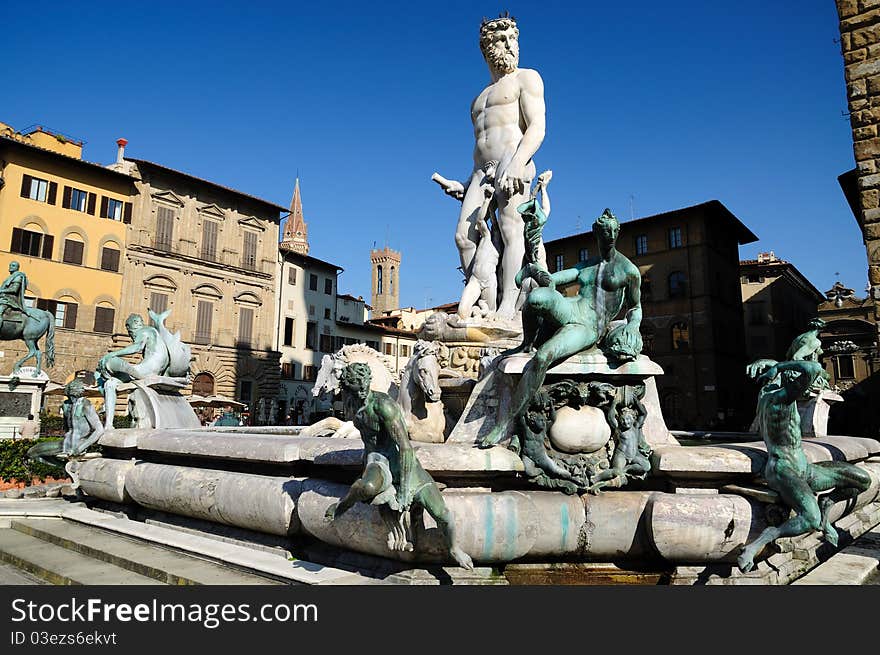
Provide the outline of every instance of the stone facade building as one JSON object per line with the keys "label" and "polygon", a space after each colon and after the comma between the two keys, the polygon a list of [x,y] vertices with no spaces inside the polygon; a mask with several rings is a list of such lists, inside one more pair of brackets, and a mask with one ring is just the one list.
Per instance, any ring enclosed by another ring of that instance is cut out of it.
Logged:
{"label": "stone facade building", "polygon": [[372,272],[371,291],[372,316],[380,316],[389,311],[400,307],[399,298],[399,276],[401,260],[401,253],[386,247],[381,250],[371,250],[370,255]]}
{"label": "stone facade building", "polygon": [[[192,392],[200,395],[219,394],[248,404],[255,421],[258,408],[265,414],[268,401],[278,395],[280,353],[275,349],[276,331],[275,281],[280,213],[286,208],[241,192],[143,159],[123,159],[123,142],[115,168],[134,176],[136,190],[126,243],[119,329],[130,312],[146,316],[147,310],[171,312],[167,324],[172,331],[180,330],[183,340],[193,347]],[[126,333],[117,330],[114,347],[121,347],[129,342]]]}
{"label": "stone facade building", "polygon": [[756,260],[744,260],[740,262],[741,289],[744,312],[747,357],[749,361],[767,357],[780,360],[784,357],[795,337],[804,332],[810,319],[817,317],[817,307],[826,297],[789,262],[776,257],[773,252],[759,254]]}
{"label": "stone facade building", "polygon": [[[665,374],[656,379],[666,422],[673,429],[740,428],[749,425],[755,402],[742,393],[745,376],[746,357],[740,282],[738,245],[754,242],[758,238],[718,200],[621,223],[617,249],[637,265],[642,275],[642,295],[644,352],[663,367]],[[551,272],[568,268],[597,254],[597,244],[591,231],[546,242],[547,261]],[[562,291],[572,296],[577,289],[570,285]]]}
{"label": "stone facade building", "polygon": [[[837,0],[844,71],[853,141],[853,147],[856,169],[840,176],[839,180],[862,232],[868,261],[869,296],[866,302],[872,308],[875,325],[880,325],[880,4],[875,0]],[[880,415],[875,411],[860,425],[857,434],[875,437],[880,433]],[[858,385],[868,397],[877,398],[880,394],[880,376],[875,374]],[[875,348],[871,365],[873,371],[880,369],[880,354]]]}
{"label": "stone facade building", "polygon": [[[110,347],[113,335],[122,325],[123,252],[126,244],[127,223],[131,222],[134,177],[82,159],[82,143],[41,127],[19,132],[0,122],[0,265],[5,279],[9,262],[16,260],[29,280],[25,303],[49,310],[55,315],[55,337],[56,359],[54,367],[45,369],[51,380],[63,384],[77,375],[91,380],[97,361]],[[22,341],[0,342],[0,374],[10,374],[14,362],[27,353]],[[49,411],[57,412],[61,397],[49,397],[46,407]],[[45,352],[46,344],[44,338],[39,345]]]}

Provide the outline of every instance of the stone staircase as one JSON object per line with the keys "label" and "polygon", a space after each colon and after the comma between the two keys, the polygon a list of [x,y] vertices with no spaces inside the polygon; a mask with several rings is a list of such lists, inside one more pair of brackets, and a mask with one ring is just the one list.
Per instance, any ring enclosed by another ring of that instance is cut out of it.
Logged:
{"label": "stone staircase", "polygon": [[51,584],[60,585],[264,585],[283,584],[277,580],[241,571],[231,567],[122,536],[102,529],[53,518],[11,519],[9,528],[0,529],[0,560]]}

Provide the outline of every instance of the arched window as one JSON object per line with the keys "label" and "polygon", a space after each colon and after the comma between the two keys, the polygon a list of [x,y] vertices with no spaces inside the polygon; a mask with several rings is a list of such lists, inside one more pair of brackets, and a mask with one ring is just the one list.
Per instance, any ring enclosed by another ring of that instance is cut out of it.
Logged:
{"label": "arched window", "polygon": [[193,380],[193,395],[208,396],[213,395],[214,391],[214,377],[210,373],[202,372],[195,376]]}
{"label": "arched window", "polygon": [[383,269],[381,265],[377,267],[377,294],[381,295],[383,292]]}
{"label": "arched window", "polygon": [[668,277],[669,295],[670,298],[681,298],[687,296],[687,278],[684,272],[678,271],[673,271]]}
{"label": "arched window", "polygon": [[394,293],[394,280],[395,268],[393,265],[390,269],[389,280],[389,293],[393,295]]}
{"label": "arched window", "polygon": [[687,349],[689,346],[689,330],[687,322],[680,321],[673,324],[672,327],[672,346],[673,350],[678,350]]}

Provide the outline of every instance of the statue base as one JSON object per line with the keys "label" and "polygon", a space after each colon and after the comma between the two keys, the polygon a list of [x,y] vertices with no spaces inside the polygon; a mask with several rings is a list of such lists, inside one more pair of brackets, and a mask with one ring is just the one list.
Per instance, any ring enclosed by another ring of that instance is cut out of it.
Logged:
{"label": "statue base", "polygon": [[149,376],[141,380],[136,380],[119,385],[118,392],[128,392],[128,413],[132,420],[132,428],[199,428],[201,424],[194,410],[180,392],[188,385],[187,378],[176,378],[161,376]]}
{"label": "statue base", "polygon": [[844,398],[835,392],[826,389],[820,391],[816,396],[796,401],[801,420],[801,428],[803,437],[823,437],[828,435],[828,425],[829,415],[832,403],[844,402]]}
{"label": "statue base", "polygon": [[23,426],[28,420],[29,415],[33,416],[35,437],[39,432],[39,419],[43,394],[50,381],[48,375],[42,371],[38,377],[34,375],[35,367],[22,367],[17,376],[8,375],[0,376],[0,438],[17,438],[21,436]]}
{"label": "statue base", "polygon": [[[654,377],[663,374],[662,368],[643,354],[635,361],[618,364],[609,361],[597,347],[566,359],[550,369],[547,374],[545,384],[551,384],[567,378],[585,382],[596,381],[607,382],[617,386],[645,384],[645,395],[641,402],[649,412],[641,431],[650,446],[679,444],[668,429],[663,418]],[[488,365],[483,375],[477,382],[458,421],[449,436],[448,442],[474,445],[493,429],[500,417],[508,414],[513,392],[525,367],[532,360],[532,355],[523,353],[497,358]]]}

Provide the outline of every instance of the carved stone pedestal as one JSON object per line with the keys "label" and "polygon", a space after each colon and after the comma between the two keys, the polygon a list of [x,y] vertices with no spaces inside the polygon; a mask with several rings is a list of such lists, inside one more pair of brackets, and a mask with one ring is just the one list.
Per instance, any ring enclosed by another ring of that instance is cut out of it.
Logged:
{"label": "carved stone pedestal", "polygon": [[159,376],[150,376],[141,380],[136,380],[119,386],[119,391],[128,391],[128,412],[132,420],[132,428],[196,428],[202,425],[187,399],[179,393],[187,386],[187,378],[175,378]]}
{"label": "carved stone pedestal", "polygon": [[34,378],[34,367],[22,367],[18,376],[0,376],[0,438],[11,438],[20,436],[22,427],[27,420],[29,415],[33,415],[39,433],[39,417],[42,404],[42,395],[50,380],[45,372]]}
{"label": "carved stone pedestal", "polygon": [[844,401],[843,397],[836,393],[827,389],[819,392],[817,396],[796,401],[801,419],[801,429],[803,437],[823,437],[828,435],[827,429],[831,404]]}

